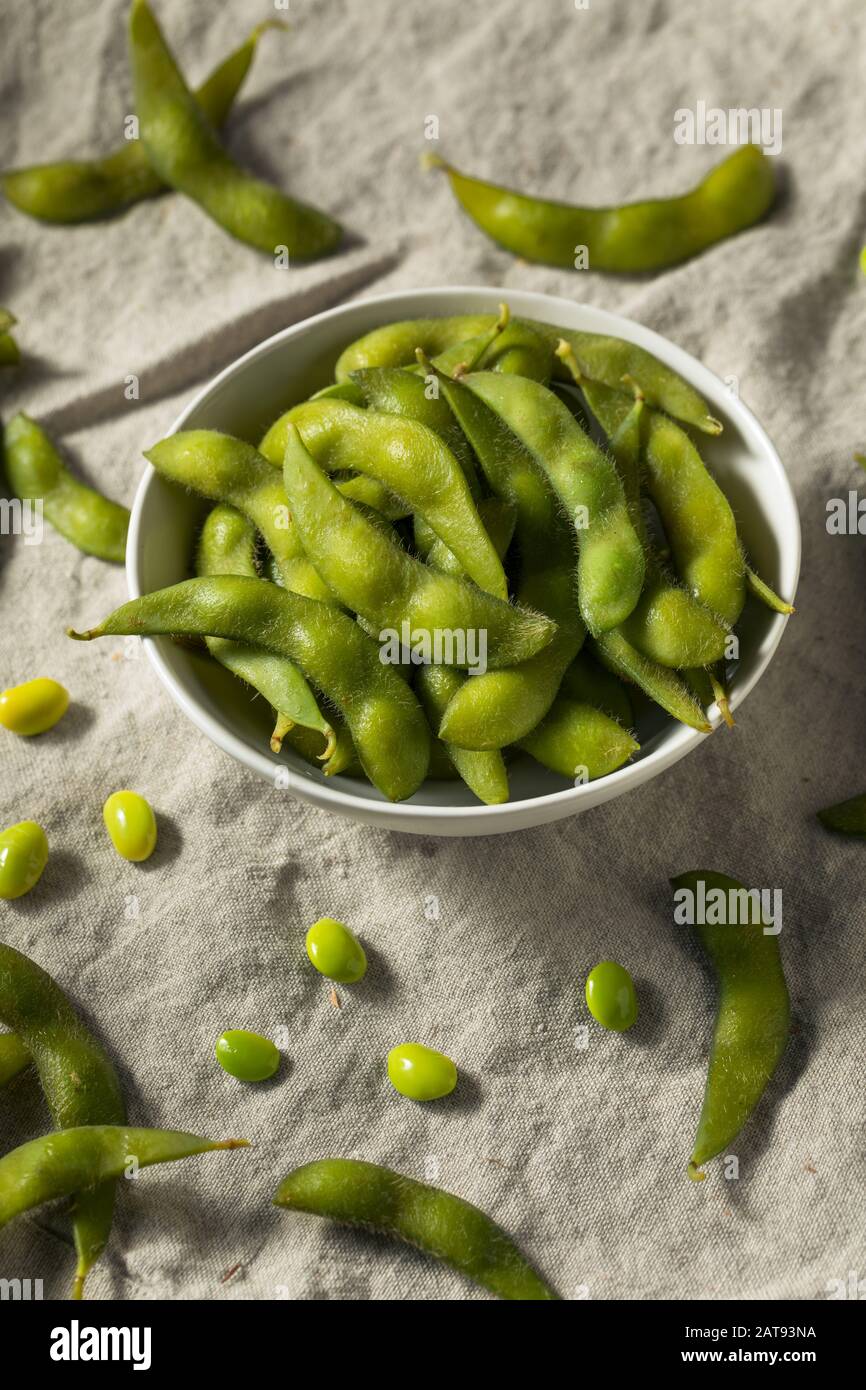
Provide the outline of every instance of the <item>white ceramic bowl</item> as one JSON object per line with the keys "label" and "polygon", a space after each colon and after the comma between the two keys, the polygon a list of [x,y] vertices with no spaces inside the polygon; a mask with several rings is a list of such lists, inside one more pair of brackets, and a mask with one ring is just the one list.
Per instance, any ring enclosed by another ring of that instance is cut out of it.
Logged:
{"label": "white ceramic bowl", "polygon": [[[616,335],[639,344],[673,367],[707,399],[711,412],[725,423],[722,437],[701,439],[702,451],[734,507],[746,549],[760,573],[787,599],[795,596],[800,562],[800,527],[794,495],[773,444],[750,410],[706,367],[657,333],[616,314],[542,294],[485,288],[459,287],[390,293],[325,312],[276,334],[226,368],[191,401],[168,431],[211,427],[257,441],[278,414],[331,380],[335,361],[343,346],[381,324],[416,317],[494,312],[505,298],[513,314],[582,330]],[[604,779],[574,788],[522,755],[511,766],[511,801],[498,807],[481,806],[461,782],[429,782],[406,803],[390,804],[370,785],[352,778],[327,778],[286,750],[279,758],[269,751],[270,711],[216,664],[165,639],[147,639],[148,657],[174,700],[205,735],[249,769],[273,781],[279,773],[294,794],[327,810],[396,830],[435,835],[478,835],[517,830],[562,818],[618,796],[656,776],[702,743],[706,737],[651,710],[637,722],[642,749],[633,762]],[[196,499],[165,483],[147,466],[133,506],[127,553],[128,590],[132,598],[189,577],[194,534],[204,509]],[[731,681],[732,705],[738,708],[766,670],[788,620],[749,601],[740,624],[741,658]]]}

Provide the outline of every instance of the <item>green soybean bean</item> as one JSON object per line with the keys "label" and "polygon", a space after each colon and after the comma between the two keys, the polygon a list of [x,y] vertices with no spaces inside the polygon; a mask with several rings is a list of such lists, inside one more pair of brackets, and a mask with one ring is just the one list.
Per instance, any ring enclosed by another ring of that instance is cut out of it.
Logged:
{"label": "green soybean bean", "polygon": [[83,633],[69,632],[77,640],[122,634],[215,636],[262,646],[296,663],[310,682],[339,708],[349,727],[361,763],[370,780],[392,801],[411,796],[425,778],[429,757],[429,734],[423,712],[403,679],[379,659],[379,649],[345,613],[257,578],[219,576],[189,580],[122,605],[97,627]]}
{"label": "green soybean bean", "polygon": [[[684,379],[643,347],[616,337],[566,329],[531,320],[532,329],[549,340],[552,349],[564,338],[574,352],[582,376],[633,395],[631,383],[638,385],[647,403],[709,434],[719,434],[723,425],[710,414],[706,401]],[[348,379],[353,372],[366,368],[411,366],[419,347],[440,369],[452,373],[454,363],[441,360],[446,351],[459,353],[466,340],[489,332],[495,321],[492,315],[470,315],[396,322],[376,329],[346,347],[337,361],[335,372],[338,383]],[[572,379],[564,363],[553,365],[561,380]]]}
{"label": "green soybean bean", "polygon": [[602,1027],[612,1031],[623,1032],[631,1028],[638,1018],[638,1002],[633,979],[626,969],[614,961],[603,961],[594,967],[587,976],[585,987],[586,1002],[591,1014]]}
{"label": "green soybean bean", "polygon": [[578,702],[593,705],[628,729],[633,725],[634,712],[628,689],[614,674],[598,663],[583,649],[566,671],[560,687],[560,693]]}
{"label": "green soybean bean", "polygon": [[[265,697],[276,713],[277,723],[270,740],[273,752],[279,752],[284,734],[297,725],[319,732],[325,743],[318,757],[326,763],[336,751],[336,733],[322,712],[307,681],[297,666],[274,654],[248,645],[211,638],[206,641],[211,655],[241,680]],[[233,507],[217,506],[209,514],[202,529],[197,550],[196,573],[202,577],[223,574],[257,577],[255,558],[256,534],[253,524]]]}
{"label": "green soybean bean", "polygon": [[215,1141],[178,1131],[124,1127],[120,1125],[92,1125],[67,1129],[38,1138],[22,1145],[0,1158],[0,1227],[22,1214],[44,1204],[89,1188],[95,1183],[121,1178],[133,1158],[139,1168],[213,1151],[247,1146],[248,1141],[235,1139]]}
{"label": "green soybean bean", "polygon": [[81,551],[121,565],[124,561],[129,518],[128,509],[105,498],[76,479],[65,466],[49,437],[36,423],[23,414],[17,414],[6,427],[4,439],[6,473],[14,493],[23,501],[41,503],[45,520]]}
{"label": "green soybean bean", "polygon": [[120,790],[110,794],[103,807],[103,818],[106,829],[114,847],[120,856],[130,862],[142,862],[148,859],[155,849],[157,840],[157,825],[154,813],[149,803],[138,793],[128,790]]}
{"label": "green soybean bean", "polygon": [[639,745],[630,733],[601,710],[561,695],[555,699],[548,714],[534,730],[518,742],[519,747],[552,771],[579,784],[605,776],[619,768],[639,750]]}
{"label": "green soybean bean", "polygon": [[0,1036],[0,1086],[4,1086],[24,1069],[32,1063],[32,1056],[16,1033],[5,1033]]}
{"label": "green soybean bean", "polygon": [[0,834],[0,899],[14,900],[31,891],[42,875],[48,860],[48,841],[42,828],[34,821],[23,821],[10,827]]}
{"label": "green soybean bean", "polygon": [[367,958],[362,946],[352,931],[343,923],[331,918],[321,918],[308,929],[305,940],[306,953],[312,965],[324,976],[342,984],[355,983],[362,979],[367,969]]}
{"label": "green soybean bean", "polygon": [[507,585],[501,562],[478,514],[465,476],[457,460],[437,433],[415,419],[358,408],[342,401],[306,402],[278,420],[262,441],[261,452],[268,460],[284,462],[289,430],[295,427],[311,457],[328,473],[348,469],[370,474],[404,501],[412,511],[422,516],[462,564],[467,574],[482,588],[504,599],[507,595]]}
{"label": "green soybean bean", "polygon": [[282,1181],[273,1200],[275,1205],[291,1210],[308,1212],[363,1229],[373,1229],[408,1243],[447,1264],[503,1299],[517,1301],[557,1300],[558,1296],[545,1284],[507,1235],[477,1207],[443,1190],[423,1184],[381,1166],[350,1159],[328,1158],[296,1168]]}
{"label": "green soybean bean", "polygon": [[[698,923],[694,928],[714,967],[718,980],[719,1000],[705,1093],[693,1152],[688,1168],[690,1178],[703,1180],[702,1165],[724,1151],[748,1121],[778,1065],[787,1042],[790,1020],[790,1003],[775,929],[767,930],[758,905],[737,880],[717,872],[702,870],[682,874],[672,879],[676,902],[684,889],[692,906],[701,894],[719,920],[713,923]],[[709,916],[709,911],[694,915]]]}
{"label": "green soybean bean", "polygon": [[465,378],[465,385],[501,417],[543,470],[575,527],[578,541],[578,597],[583,620],[594,636],[624,622],[640,597],[645,568],[643,550],[631,520],[621,482],[610,459],[586,436],[564,403],[542,385],[528,379],[495,372],[475,372]]}
{"label": "green soybean bean", "polygon": [[403,1096],[418,1101],[429,1101],[442,1098],[453,1091],[457,1083],[457,1067],[445,1054],[418,1043],[404,1043],[393,1048],[388,1052],[387,1067],[388,1077],[394,1089]]}
{"label": "green soybean bean", "polygon": [[51,678],[38,677],[0,692],[0,725],[20,736],[28,737],[48,731],[64,716],[69,704],[69,693],[63,686]]}
{"label": "green soybean bean", "polygon": [[678,674],[646,657],[628,642],[620,631],[611,631],[596,639],[595,647],[602,661],[609,670],[624,680],[633,682],[675,719],[703,733],[710,733],[712,729],[703,709]]}
{"label": "green soybean bean", "polygon": [[16,365],[20,359],[20,352],[16,341],[10,330],[17,321],[12,313],[4,308],[0,307],[0,367]]}
{"label": "green soybean bean", "polygon": [[557,353],[570,367],[594,416],[606,434],[629,500],[633,520],[643,542],[646,568],[644,589],[633,611],[621,626],[623,636],[644,655],[661,665],[676,668],[703,667],[723,658],[730,630],[707,606],[681,585],[674,582],[665,570],[640,518],[640,467],[645,409],[642,396],[631,407],[624,396],[608,387],[587,381],[581,376],[572,352],[563,341]]}
{"label": "green soybean bean", "polygon": [[[412,633],[432,634],[445,631],[486,633],[488,664],[502,667],[530,657],[552,638],[556,625],[539,613],[513,607],[463,580],[430,569],[379,532],[335,488],[306,451],[297,428],[288,425],[284,479],[294,519],[305,548],[320,574],[341,600],[379,630],[401,632],[404,621]],[[446,654],[446,664],[459,664],[465,657],[455,650]]]}
{"label": "green soybean bean", "polygon": [[[0,943],[0,1021],[15,1032],[32,1056],[53,1121],[63,1131],[85,1125],[124,1124],[126,1114],[119,1081],[107,1054],[86,1028],[56,982],[33,961],[10,946]],[[108,1174],[98,1171],[71,1189],[79,1192],[72,1217],[77,1263],[72,1298],[81,1298],[86,1275],[105,1247],[112,1226],[115,1184]]]}
{"label": "green soybean bean", "polygon": [[213,125],[189,89],[145,0],[133,0],[129,21],[129,49],[141,139],[149,164],[164,182],[194,200],[205,213],[237,239],[272,255],[285,246],[292,260],[311,259],[334,251],[342,235],[339,225],[323,213],[290,198],[271,185],[244,173],[223,149]]}
{"label": "green soybean bean", "polygon": [[260,1082],[271,1078],[280,1066],[280,1053],[271,1040],[256,1033],[245,1030],[236,1029],[223,1032],[217,1040],[215,1047],[216,1060],[225,1071],[237,1079],[249,1082]]}
{"label": "green soybean bean", "polygon": [[474,676],[454,692],[439,729],[440,737],[448,744],[479,751],[505,747],[530,733],[549,711],[564,672],[583,643],[585,631],[578,613],[574,584],[574,551],[570,532],[531,454],[494,411],[462,384],[439,373],[442,393],[474,450],[494,495],[515,510],[517,544],[521,559],[518,599],[544,612],[558,624],[553,640],[538,655],[510,668]]}
{"label": "green soybean bean", "polygon": [[[7,172],[0,179],[0,186],[7,199],[21,211],[42,221],[65,224],[75,223],[116,214],[132,204],[165,192],[166,185],[150,165],[140,140],[132,139],[106,157],[38,165]],[[214,126],[220,126],[225,120],[250,67],[261,35],[269,29],[287,29],[287,25],[275,18],[257,25],[245,42],[218,66],[195,93],[195,100]]]}
{"label": "green soybean bean", "polygon": [[609,207],[582,207],[530,196],[462,174],[437,155],[428,156],[428,166],[444,169],[455,197],[472,220],[493,240],[522,259],[570,268],[582,268],[577,254],[585,250],[591,270],[630,273],[652,271],[675,265],[758,222],[771,207],[776,193],[771,160],[758,145],[745,145],[727,157],[687,194]]}
{"label": "green soybean bean", "polygon": [[866,837],[866,795],[858,795],[847,800],[817,812],[817,816],[822,825],[827,829],[840,834],[859,837]]}
{"label": "green soybean bean", "polygon": [[[509,789],[507,770],[500,750],[476,751],[443,740],[442,744],[447,757],[463,781],[484,804],[500,804],[508,801]],[[448,667],[429,665],[420,668],[416,680],[417,693],[434,733],[439,729],[446,710],[467,681],[472,682],[482,677],[463,678],[462,674]]]}

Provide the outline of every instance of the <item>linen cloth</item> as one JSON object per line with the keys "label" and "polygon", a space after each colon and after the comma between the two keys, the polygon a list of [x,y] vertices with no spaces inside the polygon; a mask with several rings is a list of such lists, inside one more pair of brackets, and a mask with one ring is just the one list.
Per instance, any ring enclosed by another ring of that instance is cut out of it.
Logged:
{"label": "linen cloth", "polygon": [[[49,673],[72,691],[72,710],[52,734],[33,741],[3,735],[2,825],[33,817],[46,827],[52,858],[36,892],[0,907],[1,937],[34,956],[69,992],[118,1061],[133,1123],[249,1137],[255,1147],[155,1169],[122,1186],[113,1240],[88,1283],[91,1298],[477,1299],[487,1295],[417,1252],[269,1206],[279,1178],[294,1165],[334,1152],[380,1161],[458,1192],[495,1216],[568,1299],[823,1298],[853,1270],[863,1277],[864,851],[821,830],[814,810],[862,790],[865,542],[826,534],[825,503],[862,481],[851,453],[865,444],[866,285],[856,263],[866,232],[866,15],[845,0],[591,2],[442,0],[291,1],[291,36],[265,36],[226,137],[241,162],[340,218],[352,237],[336,257],[287,272],[227,236],[181,196],[153,200],[103,224],[55,229],[0,208],[0,301],[16,312],[25,365],[0,383],[2,414],[24,409],[62,439],[85,477],[131,504],[147,446],[162,435],[195,387],[271,332],[343,300],[390,288],[476,283],[553,292],[616,309],[672,337],[723,376],[732,375],[778,447],[798,495],[805,545],[798,611],[771,666],[736,721],[659,779],[591,812],[535,831],[481,840],[413,838],[340,820],[276,792],[212,746],[175,708],[144,657],[124,660],[124,643],[72,644],[63,628],[89,626],[127,597],[123,571],[83,556],[48,528],[41,547],[2,537],[2,686]],[[426,116],[439,116],[439,150],[468,171],[567,200],[599,203],[683,191],[728,151],[673,143],[674,111],[696,103],[783,111],[782,197],[764,224],[682,266],[651,277],[613,277],[524,265],[490,243],[458,210],[443,179],[419,172]],[[726,1181],[717,1161],[701,1186],[684,1176],[703,1091],[715,996],[709,971],[672,916],[669,875],[706,866],[785,893],[782,949],[793,1002],[793,1034],[776,1080],[735,1148],[741,1176]],[[132,102],[125,50],[125,4],[2,0],[0,160],[3,166],[102,153],[118,144]],[[194,83],[272,11],[262,0],[212,7],[160,0],[156,11]],[[0,1276],[43,1278],[46,1296],[63,1296],[73,1264],[50,1213],[1,1232]],[[388,1047],[413,1038],[454,1057],[463,1079],[450,1100],[422,1107],[396,1096],[383,1075]],[[339,1010],[302,952],[305,927],[325,913],[349,922],[372,960],[364,985],[339,990]],[[580,1033],[584,976],[599,959],[618,958],[636,975],[642,1016],[631,1034]],[[147,795],[159,814],[159,850],[145,866],[115,856],[100,821],[104,797],[128,785]],[[230,1025],[285,1033],[285,1065],[272,1084],[244,1087],[214,1064],[213,1041]],[[48,1128],[34,1078],[21,1077],[1,1097],[3,1150]],[[140,399],[125,399],[126,376],[139,377]]]}

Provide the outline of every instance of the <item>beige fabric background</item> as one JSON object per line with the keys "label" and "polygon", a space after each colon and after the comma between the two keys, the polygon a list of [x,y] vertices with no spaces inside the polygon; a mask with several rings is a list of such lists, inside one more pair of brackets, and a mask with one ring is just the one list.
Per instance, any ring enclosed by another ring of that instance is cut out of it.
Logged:
{"label": "beige fabric background", "polygon": [[[465,1299],[485,1296],[414,1252],[269,1209],[271,1192],[289,1167],[328,1152],[361,1155],[440,1182],[496,1214],[569,1298],[738,1298],[826,1298],[827,1281],[863,1272],[864,851],[821,832],[813,810],[863,788],[864,542],[825,534],[825,502],[863,480],[850,455],[864,444],[865,284],[856,267],[866,228],[866,20],[852,2],[667,0],[518,3],[291,0],[294,35],[265,39],[228,138],[239,158],[344,220],[353,241],[337,258],[287,274],[225,236],[185,200],[169,196],[98,227],[45,228],[0,208],[0,299],[18,314],[26,367],[1,386],[3,414],[23,407],[64,438],[86,475],[130,503],[142,468],[140,448],[160,436],[195,386],[272,331],[340,301],[380,289],[464,282],[547,290],[620,310],[668,335],[739,385],[778,446],[799,495],[805,548],[798,617],[737,723],[649,786],[578,818],[528,834],[464,842],[403,837],[329,817],[275,792],[226,758],[179,715],[145,660],[118,660],[122,644],[72,645],[63,627],[88,625],[125,598],[125,577],[48,533],[41,548],[2,540],[2,686],[44,671],[67,683],[76,704],[56,733],[35,742],[2,739],[1,823],[34,816],[47,828],[53,855],[38,892],[0,908],[0,932],[62,981],[105,1039],[123,1074],[133,1122],[250,1136],[255,1148],[152,1171],[123,1190],[112,1248],[90,1280],[93,1298]],[[418,173],[425,115],[440,116],[442,151],[471,170],[556,195],[598,201],[685,189],[723,152],[673,144],[673,111],[700,98],[712,105],[782,108],[784,198],[767,224],[657,278],[607,278],[519,264],[487,242],[456,210],[443,181]],[[668,875],[702,865],[785,891],[784,953],[797,1022],[779,1077],[739,1145],[740,1180],[689,1184],[684,1169],[703,1088],[714,998],[708,974],[671,919]],[[121,1],[2,4],[1,165],[100,152],[116,143],[131,103]],[[264,0],[211,6],[161,0],[157,11],[195,81],[271,10]],[[303,929],[322,912],[348,920],[370,948],[371,975],[336,1011],[302,955]],[[643,1018],[626,1038],[592,1031],[587,1051],[575,1046],[584,973],[607,955],[628,963],[640,984]],[[395,1096],[382,1075],[387,1047],[412,1036],[447,1049],[464,1077],[452,1100],[422,1109]],[[288,1030],[287,1062],[277,1083],[244,1089],[214,1065],[213,1038],[227,1025]],[[119,862],[104,836],[99,809],[108,791],[130,784],[148,796],[160,814],[160,850],[144,868]],[[66,1287],[72,1255],[30,1221],[1,1233],[0,1275],[42,1277],[54,1296]],[[4,1149],[45,1128],[46,1112],[31,1083],[4,1092],[0,1124]],[[126,374],[140,376],[141,401],[123,399]],[[428,894],[440,898],[439,922],[424,919]]]}

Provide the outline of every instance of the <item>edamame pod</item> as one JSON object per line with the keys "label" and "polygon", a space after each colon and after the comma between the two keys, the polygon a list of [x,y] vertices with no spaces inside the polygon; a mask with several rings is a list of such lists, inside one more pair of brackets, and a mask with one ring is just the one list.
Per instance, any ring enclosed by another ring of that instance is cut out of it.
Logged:
{"label": "edamame pod", "polygon": [[[45,222],[64,224],[77,223],[118,213],[130,205],[164,192],[166,185],[149,163],[140,139],[129,139],[123,146],[102,158],[37,165],[7,172],[0,180],[0,186],[7,199],[22,212]],[[277,19],[269,19],[256,26],[246,41],[217,67],[195,93],[195,100],[215,127],[220,126],[227,116],[249,69],[261,35],[269,29],[285,29],[289,27]]]}
{"label": "edamame pod", "polygon": [[5,308],[0,307],[0,367],[16,365],[20,359],[20,352],[16,341],[10,330],[16,322],[15,316]]}
{"label": "edamame pod", "polygon": [[704,898],[714,897],[713,915],[722,919],[712,924],[699,922],[694,927],[718,975],[719,1001],[704,1099],[688,1175],[697,1181],[706,1177],[699,1167],[726,1150],[749,1119],[778,1065],[787,1042],[790,1020],[790,1003],[780,955],[777,929],[764,921],[758,904],[737,880],[714,871],[702,870],[681,874],[671,880],[675,891],[687,890],[694,904],[701,884]]}
{"label": "edamame pod", "polygon": [[620,767],[639,751],[639,745],[630,733],[601,710],[587,704],[575,701],[565,695],[559,695],[543,721],[528,735],[519,741],[518,746],[552,771],[579,784],[605,776]]}
{"label": "edamame pod", "polygon": [[428,766],[430,740],[426,720],[416,698],[393,668],[380,662],[378,648],[344,612],[257,578],[221,576],[188,580],[124,604],[98,626],[84,633],[68,632],[79,641],[109,635],[181,635],[212,636],[262,646],[298,664],[308,680],[338,707],[349,726],[361,764],[372,782],[392,801],[410,797],[424,779]]}
{"label": "edamame pod", "polygon": [[[295,426],[287,425],[284,481],[294,520],[305,548],[323,579],[345,604],[378,629],[401,633],[404,621],[412,633],[420,632],[432,639],[435,633],[485,634],[488,666],[506,666],[533,656],[554,636],[555,624],[541,614],[512,606],[460,579],[430,569],[382,534],[338,492],[308,453]],[[467,652],[460,653],[452,642],[452,650],[441,652],[446,664],[467,665]]]}
{"label": "edamame pod", "polygon": [[[489,751],[475,751],[442,740],[446,754],[463,781],[484,804],[502,804],[508,800],[509,788],[507,771],[502,754],[498,749]],[[433,733],[437,732],[449,703],[466,684],[483,677],[464,677],[452,668],[433,665],[421,666],[416,679],[416,689],[423,708],[427,714]]]}
{"label": "edamame pod", "polygon": [[412,418],[355,407],[346,401],[311,401],[294,408],[274,424],[262,442],[261,454],[270,461],[284,463],[289,430],[293,426],[299,433],[308,453],[326,473],[352,470],[371,475],[406,502],[410,510],[421,515],[462,564],[468,576],[483,589],[505,600],[508,593],[502,564],[478,514],[464,472],[438,433]]}
{"label": "edamame pod", "polygon": [[185,1132],[106,1125],[93,1125],[68,1129],[43,1136],[22,1145],[0,1158],[0,1228],[15,1217],[51,1201],[90,1189],[96,1184],[118,1179],[134,1164],[140,1168],[208,1152],[248,1146],[248,1140],[236,1139],[215,1141]]}
{"label": "edamame pod", "polygon": [[[336,750],[336,735],[331,725],[322,713],[306,679],[296,665],[263,649],[210,637],[206,642],[211,655],[241,680],[265,697],[276,713],[278,722],[270,743],[274,752],[279,751],[283,734],[296,725],[313,730],[321,735],[324,744],[319,759],[325,763]],[[235,509],[227,506],[217,506],[209,514],[202,529],[197,550],[196,573],[202,577],[224,574],[257,576],[255,557],[256,532],[253,524]]]}
{"label": "edamame pod", "polygon": [[[84,1125],[122,1125],[126,1117],[123,1097],[114,1067],[99,1042],[91,1035],[56,982],[30,958],[0,942],[0,1020],[16,1034],[32,1056],[53,1121],[63,1132]],[[107,1173],[95,1172],[81,1185],[72,1220],[78,1262],[72,1297],[81,1299],[85,1277],[105,1247],[112,1225],[115,1185]]]}
{"label": "edamame pod", "polygon": [[652,409],[647,412],[642,459],[647,489],[657,507],[678,573],[695,597],[732,628],[739,618],[745,601],[746,585],[745,564],[732,509],[720,487],[709,473],[691,439],[674,421]]}
{"label": "edamame pod", "polygon": [[515,510],[517,544],[521,559],[518,599],[550,616],[558,625],[554,638],[540,653],[516,666],[475,676],[456,689],[443,718],[438,734],[445,742],[475,751],[502,748],[529,734],[547,714],[556,695],[563,674],[584,641],[585,630],[578,613],[574,584],[574,550],[571,535],[551,492],[528,450],[485,403],[460,383],[437,372],[444,397],[474,449],[493,494]]}
{"label": "edamame pod", "polygon": [[285,246],[291,260],[309,260],[333,251],[341,238],[340,226],[318,210],[291,199],[270,184],[244,173],[225,151],[210,120],[190,92],[146,0],[133,0],[129,21],[129,46],[141,140],[150,165],[165,183],[190,197],[215,221],[237,239],[272,255]]}
{"label": "edamame pod", "polygon": [[616,675],[639,686],[650,698],[674,718],[702,733],[709,733],[713,731],[702,708],[678,674],[646,657],[629,643],[620,631],[611,631],[596,639],[596,649],[603,663]]}
{"label": "edamame pod", "polygon": [[57,531],[84,552],[118,564],[124,563],[129,517],[128,510],[80,482],[67,469],[47,434],[33,421],[23,414],[17,414],[5,428],[5,466],[10,485],[19,498],[42,504],[44,518]]}
{"label": "edamame pod", "polygon": [[446,1263],[503,1299],[518,1301],[556,1300],[558,1296],[548,1287],[501,1228],[475,1206],[443,1190],[416,1181],[384,1167],[356,1160],[328,1158],[294,1169],[280,1184],[273,1203],[286,1209],[313,1213],[342,1223],[375,1230],[404,1241]]}
{"label": "edamame pod", "polygon": [[539,383],[524,378],[493,372],[475,372],[465,377],[465,385],[490,407],[523,443],[547,477],[575,528],[578,542],[577,588],[581,614],[588,628],[594,635],[610,630],[628,618],[640,596],[645,568],[643,549],[632,525],[622,485],[612,462],[582,430],[565,404]]}
{"label": "edamame pod", "polygon": [[530,196],[462,174],[436,154],[428,156],[428,166],[443,169],[459,203],[475,223],[495,242],[526,260],[575,269],[577,252],[586,250],[589,270],[635,273],[659,270],[686,260],[710,246],[749,227],[761,219],[771,206],[776,192],[771,160],[758,145],[746,145],[734,151],[687,194],[611,207],[581,207]]}

